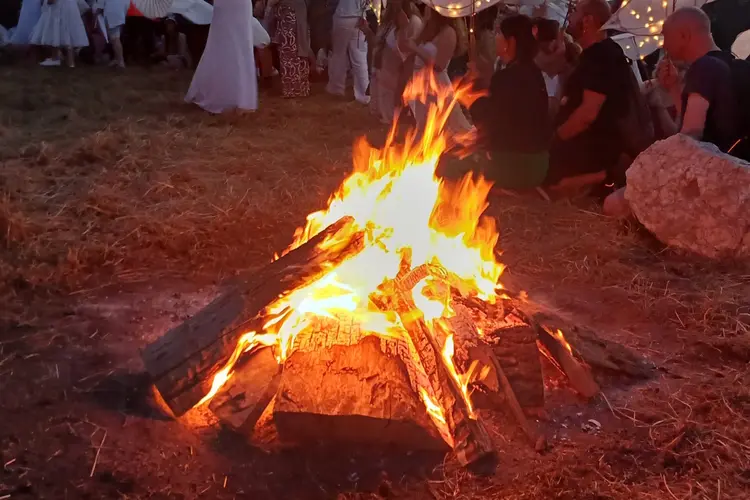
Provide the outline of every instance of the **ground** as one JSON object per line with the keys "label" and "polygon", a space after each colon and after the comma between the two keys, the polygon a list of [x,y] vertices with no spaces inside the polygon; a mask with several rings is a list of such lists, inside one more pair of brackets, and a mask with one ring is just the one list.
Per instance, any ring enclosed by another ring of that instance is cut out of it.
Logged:
{"label": "ground", "polygon": [[[133,69],[121,74],[86,68],[52,71],[16,66],[0,69],[0,317],[0,498],[415,498],[634,499],[747,498],[750,490],[750,304],[750,268],[744,262],[708,262],[664,248],[637,225],[606,219],[589,203],[496,197],[488,211],[499,220],[505,284],[561,309],[578,322],[645,355],[661,369],[657,378],[647,383],[609,386],[593,403],[552,404],[536,423],[548,436],[551,448],[540,454],[522,440],[509,417],[487,419],[501,459],[497,474],[489,478],[474,478],[447,459],[392,450],[306,449],[267,454],[224,432],[198,411],[178,421],[160,418],[147,404],[149,387],[137,351],[211,300],[218,284],[240,270],[263,264],[287,244],[307,213],[320,208],[351,167],[351,147],[356,136],[383,134],[360,106],[319,95],[303,100],[286,100],[264,93],[260,112],[248,116],[212,117],[181,103],[190,75]],[[602,424],[596,433],[582,425],[593,418]],[[552,394],[571,392],[563,386],[548,388]]]}

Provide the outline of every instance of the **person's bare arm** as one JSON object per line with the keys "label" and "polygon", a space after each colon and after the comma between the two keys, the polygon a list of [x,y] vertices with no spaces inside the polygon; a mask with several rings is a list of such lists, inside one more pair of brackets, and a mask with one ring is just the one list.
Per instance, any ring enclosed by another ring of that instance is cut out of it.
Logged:
{"label": "person's bare arm", "polygon": [[436,48],[436,54],[434,55],[423,47],[417,45],[413,40],[405,40],[406,49],[415,54],[428,65],[432,64],[438,72],[446,69],[451,60],[456,49],[457,37],[456,33],[453,29],[447,28],[442,30],[433,41]]}
{"label": "person's bare arm", "polygon": [[588,90],[584,90],[582,104],[576,108],[566,122],[561,125],[557,130],[557,136],[563,140],[568,140],[578,135],[588,129],[592,123],[596,120],[606,99],[606,95]]}
{"label": "person's bare arm", "polygon": [[691,93],[688,97],[680,133],[690,136],[700,141],[703,136],[709,103],[706,99],[699,94],[695,93]]}

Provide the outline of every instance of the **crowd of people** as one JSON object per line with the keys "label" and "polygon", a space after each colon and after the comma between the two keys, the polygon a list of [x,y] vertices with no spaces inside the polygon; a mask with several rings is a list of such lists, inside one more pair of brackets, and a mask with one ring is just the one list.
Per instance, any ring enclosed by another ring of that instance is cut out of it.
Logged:
{"label": "crowd of people", "polygon": [[[491,6],[470,20],[448,17],[414,0],[389,0],[378,20],[365,0],[314,1],[303,0],[224,0],[216,2],[203,44],[191,43],[190,23],[174,15],[161,20],[160,37],[146,32],[158,61],[174,67],[197,67],[186,99],[215,114],[232,109],[253,111],[258,108],[258,86],[278,75],[284,98],[309,97],[311,79],[328,69],[327,93],[344,97],[350,80],[355,101],[366,106],[385,125],[406,113],[412,115],[418,131],[424,127],[430,98],[401,101],[406,84],[422,80],[449,93],[457,72],[487,94],[469,107],[454,106],[445,126],[456,134],[476,129],[478,153],[463,159],[446,158],[445,171],[480,170],[502,189],[547,191],[592,184],[604,195],[625,185],[625,171],[636,156],[655,140],[679,132],[716,145],[723,152],[750,159],[750,63],[719,49],[713,41],[709,19],[699,8],[679,8],[663,23],[664,50],[650,80],[647,67],[636,75],[633,64],[604,28],[614,10],[606,0],[578,0],[565,30],[554,20],[505,12]],[[125,0],[25,0],[14,39],[17,44],[43,46],[49,53],[42,66],[75,65],[76,49],[91,46],[94,61],[100,61],[109,43],[110,65],[125,68],[126,52],[121,39],[131,3]],[[468,22],[472,22],[475,50],[467,67],[458,68],[468,48]],[[413,75],[427,71],[431,79],[414,79]]]}

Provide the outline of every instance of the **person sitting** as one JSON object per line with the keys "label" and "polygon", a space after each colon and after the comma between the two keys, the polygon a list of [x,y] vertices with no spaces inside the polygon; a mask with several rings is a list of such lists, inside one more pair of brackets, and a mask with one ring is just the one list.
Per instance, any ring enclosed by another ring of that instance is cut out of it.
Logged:
{"label": "person sitting", "polygon": [[[704,12],[696,8],[680,8],[668,17],[663,26],[664,46],[668,58],[663,61],[657,73],[660,85],[668,92],[677,110],[676,114],[677,120],[673,120],[665,111],[660,114],[661,123],[669,135],[679,132],[705,142],[711,142],[724,152],[728,151],[739,137],[739,117],[730,68],[727,62],[733,58],[732,54],[720,52],[713,39],[710,29],[710,20]],[[678,72],[672,60],[690,65],[684,77],[684,84],[678,77]]]}
{"label": "person sitting", "polygon": [[[498,54],[505,66],[494,73],[490,85],[488,95],[480,98],[471,106],[470,111],[478,132],[478,144],[481,154],[473,156],[474,167],[501,189],[522,190],[532,189],[540,186],[546,177],[548,165],[548,149],[551,133],[550,123],[546,118],[548,114],[548,102],[545,82],[541,71],[534,62],[538,46],[532,32],[533,23],[526,15],[515,15],[501,20],[497,46]],[[463,167],[469,166],[464,159]]]}
{"label": "person sitting", "polygon": [[188,47],[187,36],[182,26],[190,22],[178,15],[168,15],[162,22],[163,33],[158,44],[158,49],[154,56],[155,60],[170,68],[175,69],[192,68],[192,59]]}
{"label": "person sitting", "polygon": [[576,65],[581,49],[573,40],[560,29],[560,24],[554,20],[543,18],[534,18],[535,36],[538,42],[539,50],[534,62],[542,71],[546,83],[549,100],[550,116],[555,117],[559,108],[560,100],[559,93],[565,81]]}
{"label": "person sitting", "polygon": [[570,20],[569,32],[582,49],[578,63],[566,81],[563,89],[553,142],[550,151],[550,166],[545,185],[558,187],[596,184],[605,181],[609,183],[624,183],[624,173],[620,167],[620,159],[625,150],[625,138],[620,129],[620,119],[627,114],[631,94],[639,93],[631,67],[620,46],[606,36],[606,32],[601,29],[611,16],[609,5],[603,0],[581,0]]}

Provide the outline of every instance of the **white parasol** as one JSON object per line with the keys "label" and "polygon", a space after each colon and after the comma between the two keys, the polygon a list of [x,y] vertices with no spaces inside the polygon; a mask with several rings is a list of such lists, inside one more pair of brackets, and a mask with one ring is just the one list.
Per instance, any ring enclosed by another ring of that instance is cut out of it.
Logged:
{"label": "white parasol", "polygon": [[666,18],[677,9],[684,7],[701,7],[705,4],[710,3],[715,0],[626,0],[621,7],[602,28],[614,30],[633,35],[631,53],[635,52],[641,59],[663,45],[661,34],[662,27]]}
{"label": "white parasol", "polygon": [[145,17],[153,19],[162,18],[169,14],[174,0],[131,0],[132,6],[140,12]]}
{"label": "white parasol", "polygon": [[423,0],[423,3],[431,8],[443,16],[455,18],[462,17],[467,17],[477,13],[501,2],[501,0]]}
{"label": "white parasol", "polygon": [[173,0],[172,4],[168,12],[170,14],[179,14],[191,22],[198,25],[207,25],[211,23],[213,12],[213,6],[204,0]]}

